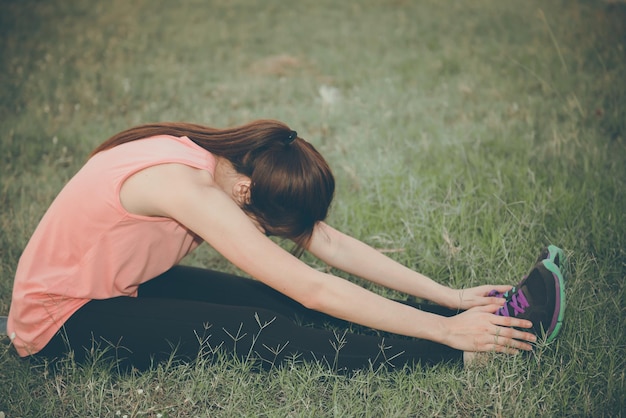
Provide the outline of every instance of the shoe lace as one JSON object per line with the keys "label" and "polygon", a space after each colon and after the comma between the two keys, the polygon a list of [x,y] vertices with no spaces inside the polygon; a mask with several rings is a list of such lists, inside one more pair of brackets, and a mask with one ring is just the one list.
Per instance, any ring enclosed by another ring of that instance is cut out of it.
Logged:
{"label": "shoe lace", "polygon": [[514,286],[513,288],[505,292],[499,292],[496,290],[491,290],[488,294],[488,296],[492,297],[496,297],[500,298],[509,299],[513,293],[514,294],[517,290],[516,286],[515,288]]}
{"label": "shoe lace", "polygon": [[499,309],[498,314],[502,316],[510,316],[510,307],[513,311],[513,316],[517,317],[520,314],[524,313],[526,308],[528,308],[530,305],[521,288],[518,291],[512,295],[510,299],[507,300],[503,306]]}

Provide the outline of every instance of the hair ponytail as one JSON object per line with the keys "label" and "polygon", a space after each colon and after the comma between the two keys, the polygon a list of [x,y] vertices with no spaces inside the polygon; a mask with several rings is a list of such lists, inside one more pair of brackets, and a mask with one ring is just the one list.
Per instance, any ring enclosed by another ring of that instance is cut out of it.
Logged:
{"label": "hair ponytail", "polygon": [[243,208],[246,213],[258,221],[269,234],[288,238],[295,241],[298,255],[307,246],[316,223],[326,218],[334,195],[335,181],[329,166],[313,146],[302,139],[284,123],[273,120],[258,120],[241,126],[224,129],[218,129],[191,123],[160,123],[143,125],[120,132],[97,147],[90,156],[122,144],[159,135],[185,136],[214,155],[227,159],[238,173],[248,176],[251,180],[251,200]]}

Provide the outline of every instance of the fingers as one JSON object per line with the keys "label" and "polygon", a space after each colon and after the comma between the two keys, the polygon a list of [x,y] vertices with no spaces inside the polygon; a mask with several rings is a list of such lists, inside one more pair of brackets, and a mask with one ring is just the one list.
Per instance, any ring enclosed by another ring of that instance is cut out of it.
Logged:
{"label": "fingers", "polygon": [[[510,338],[521,341],[526,341],[534,343],[537,341],[537,336],[531,333],[521,331],[509,328],[507,329],[511,331],[512,331]],[[532,347],[529,344],[528,347]]]}
{"label": "fingers", "polygon": [[[449,320],[459,320],[459,324],[451,329],[452,333],[458,337],[471,337],[470,351],[487,351],[511,354],[516,354],[522,351],[529,351],[533,349],[532,343],[537,342],[537,337],[533,334],[522,329],[532,327],[531,321],[510,317],[505,317],[493,314],[500,306],[494,304],[490,305],[480,306],[472,308]],[[466,340],[465,344],[459,344],[463,350],[467,350]]]}
{"label": "fingers", "polygon": [[485,293],[485,297],[487,293],[492,290],[495,290],[500,293],[503,293],[512,289],[513,287],[514,286],[506,285],[498,285],[494,286],[486,286],[487,288],[487,292]]}
{"label": "fingers", "polygon": [[[537,337],[533,334],[512,327],[521,328],[532,328],[532,321],[509,317],[502,317],[494,315],[492,322],[496,327],[495,334],[516,342],[525,341],[533,343],[537,341]],[[529,344],[521,343],[524,347],[517,347],[526,350],[530,350],[533,348]]]}
{"label": "fingers", "polygon": [[[490,315],[488,319],[489,319],[491,323],[502,327],[530,328],[532,327],[532,322],[527,320],[511,317],[502,316],[496,315]],[[466,312],[485,312],[493,314],[499,309],[499,305],[491,304],[492,305],[487,305],[475,307]]]}
{"label": "fingers", "polygon": [[491,341],[491,349],[497,352],[501,352],[511,354],[516,354],[519,350],[530,351],[534,348],[530,343],[537,342],[537,337],[533,334],[512,327],[523,328],[528,328],[532,327],[531,321],[508,317],[502,317],[494,315],[490,318],[495,327],[491,330],[493,341]]}
{"label": "fingers", "polygon": [[488,293],[493,290],[495,290],[500,293],[506,292],[512,289],[514,286],[506,285],[500,285],[496,286],[486,286],[487,290],[484,294],[485,302],[491,304],[495,304],[501,307],[505,304],[506,300],[502,297],[488,296]]}
{"label": "fingers", "polygon": [[502,305],[498,302],[497,303],[479,306],[472,308],[478,311],[486,312],[494,314]]}
{"label": "fingers", "polygon": [[476,345],[476,351],[494,352],[510,354],[517,354],[521,351],[532,351],[532,345],[526,342],[502,335],[494,335],[485,339]]}
{"label": "fingers", "polygon": [[511,317],[499,316],[495,315],[491,322],[500,326],[507,327],[528,328],[532,328],[532,322],[522,319]]}
{"label": "fingers", "polygon": [[497,327],[494,332],[493,343],[496,345],[528,351],[532,350],[533,346],[527,342],[536,343],[537,337],[533,334],[509,328]]}
{"label": "fingers", "polygon": [[486,297],[486,302],[490,304],[494,304],[498,306],[499,307],[501,307],[505,305],[506,301],[504,298],[500,297],[501,298],[495,297]]}
{"label": "fingers", "polygon": [[503,306],[506,301],[503,297],[487,296],[491,291],[495,290],[500,293],[503,293],[512,289],[512,286],[508,285],[484,285],[462,290],[459,291],[461,295],[461,308],[465,309],[469,309],[476,306],[493,305]]}

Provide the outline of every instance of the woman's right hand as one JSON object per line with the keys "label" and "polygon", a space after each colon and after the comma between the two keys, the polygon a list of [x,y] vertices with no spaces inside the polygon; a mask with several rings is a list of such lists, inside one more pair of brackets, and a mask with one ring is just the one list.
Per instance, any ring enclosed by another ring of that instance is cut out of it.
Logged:
{"label": "woman's right hand", "polygon": [[487,352],[492,351],[511,354],[516,354],[521,350],[531,351],[533,347],[529,343],[536,342],[537,338],[534,334],[516,329],[511,327],[524,328],[529,328],[533,326],[530,321],[511,317],[498,316],[494,314],[500,306],[496,305],[487,305],[473,308],[454,316],[445,319],[442,331],[444,334],[442,338],[444,344],[460,350],[471,352]]}

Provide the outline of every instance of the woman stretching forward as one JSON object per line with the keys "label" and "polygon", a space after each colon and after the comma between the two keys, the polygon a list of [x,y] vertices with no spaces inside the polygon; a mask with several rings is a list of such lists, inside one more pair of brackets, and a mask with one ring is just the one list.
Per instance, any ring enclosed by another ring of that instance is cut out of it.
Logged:
{"label": "woman stretching forward", "polygon": [[[334,178],[322,155],[283,123],[263,119],[236,128],[218,129],[187,123],[165,123],[140,126],[121,132],[100,145],[52,203],[29,242],[18,264],[7,330],[18,355],[54,359],[72,351],[78,361],[99,347],[122,363],[141,369],[169,358],[173,350],[181,359],[193,359],[203,352],[222,349],[240,356],[251,356],[268,364],[277,364],[287,358],[323,361],[339,369],[460,361],[464,352],[492,351],[510,353],[531,349],[542,329],[553,339],[562,319],[562,278],[553,256],[541,261],[528,277],[541,285],[501,286],[482,286],[455,291],[399,264],[375,250],[324,223],[334,192]],[[413,306],[384,298],[346,280],[311,268],[296,257],[305,249],[329,265],[365,279],[438,304]],[[178,262],[204,240],[254,280],[203,269],[179,266]],[[385,338],[300,325],[338,319],[413,338]],[[295,257],[267,238],[271,235],[292,239],[296,245]]]}

